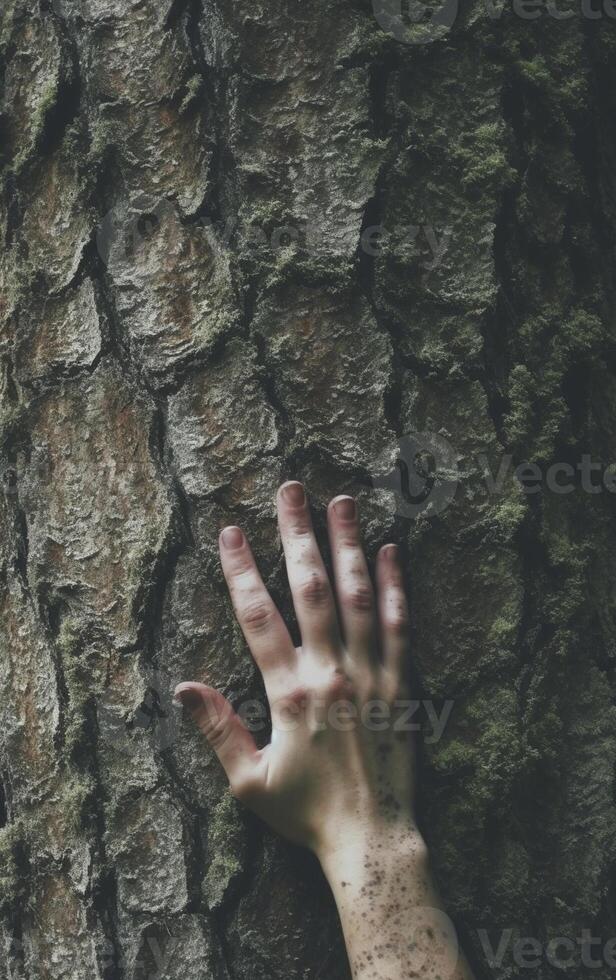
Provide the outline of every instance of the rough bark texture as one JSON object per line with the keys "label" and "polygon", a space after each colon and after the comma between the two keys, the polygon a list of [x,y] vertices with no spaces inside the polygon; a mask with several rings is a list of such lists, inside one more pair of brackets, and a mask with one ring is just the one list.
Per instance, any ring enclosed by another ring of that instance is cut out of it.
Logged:
{"label": "rough bark texture", "polygon": [[[616,935],[614,802],[616,623],[614,498],[610,493],[523,494],[513,478],[489,494],[479,458],[576,462],[584,452],[610,463],[616,417],[614,293],[616,27],[613,18],[525,19],[479,0],[466,4],[449,29],[425,40],[389,27],[377,3],[282,0],[3,0],[0,21],[3,250],[0,307],[2,493],[0,545],[0,847],[0,978],[255,980],[347,977],[347,967],[331,900],[313,860],[270,836],[226,794],[224,777],[199,737],[170,707],[170,689],[182,678],[207,678],[238,701],[263,694],[231,614],[215,555],[218,527],[236,520],[249,528],[268,583],[289,615],[273,512],[273,491],[282,477],[306,480],[321,530],[324,504],[337,491],[359,495],[370,554],[385,540],[400,541],[411,592],[417,696],[455,703],[443,739],[422,746],[422,817],[446,902],[480,976],[518,976],[509,946],[501,966],[486,966],[479,929],[497,946],[502,930],[536,938]],[[404,434],[439,433],[456,451],[459,476],[455,499],[438,513],[412,517],[383,483]],[[381,223],[389,233],[380,250],[359,246],[362,230]],[[542,959],[534,977],[581,976],[579,961],[561,971]]]}

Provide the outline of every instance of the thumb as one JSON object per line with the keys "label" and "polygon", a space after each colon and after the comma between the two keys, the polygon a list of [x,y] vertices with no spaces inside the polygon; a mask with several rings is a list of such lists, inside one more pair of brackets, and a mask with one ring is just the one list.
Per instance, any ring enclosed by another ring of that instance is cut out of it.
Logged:
{"label": "thumb", "polygon": [[236,785],[255,767],[258,751],[253,737],[225,697],[215,689],[197,682],[183,682],[175,688],[174,699],[182,704],[190,713],[197,726],[205,736],[217,755],[232,786]]}

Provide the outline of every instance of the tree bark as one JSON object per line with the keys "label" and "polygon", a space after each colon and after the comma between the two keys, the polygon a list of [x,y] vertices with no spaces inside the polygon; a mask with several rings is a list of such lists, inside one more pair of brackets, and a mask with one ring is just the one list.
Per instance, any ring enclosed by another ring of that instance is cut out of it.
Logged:
{"label": "tree bark", "polygon": [[[440,739],[421,708],[421,818],[448,910],[480,978],[517,976],[515,937],[534,937],[542,949],[533,977],[580,976],[579,951],[565,970],[544,953],[550,937],[601,937],[595,978],[613,975],[602,946],[616,934],[614,801],[616,624],[614,498],[606,488],[590,494],[577,470],[573,492],[525,492],[512,468],[528,460],[545,473],[553,463],[613,462],[616,409],[614,272],[616,35],[609,15],[529,18],[481,0],[418,25],[382,0],[332,3],[271,0],[4,0],[0,21],[2,181],[1,335],[0,690],[0,978],[262,980],[349,976],[332,899],[313,859],[272,836],[228,795],[217,761],[169,701],[174,684],[184,679],[208,680],[241,705],[265,696],[231,613],[217,560],[217,533],[225,522],[247,528],[271,591],[291,618],[274,518],[273,491],[285,477],[305,480],[323,544],[323,506],[339,491],[358,495],[370,556],[388,539],[403,545],[412,610],[416,698],[450,714]],[[432,454],[437,479],[422,477],[417,448]],[[489,955],[503,941],[501,964]],[[410,495],[423,481],[425,501]]]}

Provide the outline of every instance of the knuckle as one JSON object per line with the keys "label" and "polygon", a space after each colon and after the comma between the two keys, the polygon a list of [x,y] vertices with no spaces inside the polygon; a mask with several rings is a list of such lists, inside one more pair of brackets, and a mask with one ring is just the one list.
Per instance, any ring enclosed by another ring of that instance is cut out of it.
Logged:
{"label": "knuckle", "polygon": [[301,582],[298,588],[298,593],[301,600],[307,607],[321,607],[329,600],[330,592],[330,587],[327,579],[324,575],[314,572],[308,578]]}
{"label": "knuckle", "polygon": [[297,685],[273,702],[271,706],[272,723],[275,728],[285,730],[287,726],[295,724],[303,715],[309,703],[311,692],[306,685]]}
{"label": "knuckle", "polygon": [[229,572],[229,577],[231,588],[236,589],[240,588],[244,583],[250,581],[254,573],[254,569],[252,563],[249,558],[238,558]]}
{"label": "knuckle", "polygon": [[344,597],[344,603],[350,609],[357,612],[370,612],[373,607],[373,596],[372,589],[368,583],[358,582],[347,590]]}
{"label": "knuckle", "polygon": [[299,708],[305,707],[309,695],[309,691],[306,685],[300,685],[292,688],[285,697],[280,700],[280,704],[284,706],[291,706]]}
{"label": "knuckle", "polygon": [[380,697],[381,687],[381,670],[380,666],[367,663],[365,664],[353,664],[351,669],[354,689],[359,700],[363,703],[368,700]]}
{"label": "knuckle", "polygon": [[214,750],[217,751],[223,746],[229,734],[229,729],[226,718],[221,714],[217,714],[216,717],[210,717],[203,722],[203,733]]}
{"label": "knuckle", "polygon": [[312,540],[312,530],[310,522],[308,518],[300,512],[295,517],[289,528],[289,534],[293,539],[302,543],[306,542],[310,543]]}
{"label": "knuckle", "polygon": [[385,619],[385,626],[388,631],[401,638],[405,637],[409,628],[409,618],[405,609],[401,608],[397,608],[388,612]]}
{"label": "knuckle", "polygon": [[361,547],[358,532],[355,530],[348,530],[350,531],[341,532],[338,539],[338,543],[341,548],[350,553],[353,557],[359,549],[361,551]]}
{"label": "knuckle", "polygon": [[249,804],[256,799],[259,792],[259,782],[255,777],[245,776],[236,779],[230,783],[230,789],[231,793],[235,799],[244,804]]}
{"label": "knuckle", "polygon": [[240,616],[241,625],[249,632],[253,634],[259,634],[265,632],[271,626],[273,615],[273,608],[266,600],[259,598],[255,598],[248,601],[242,609]]}
{"label": "knuckle", "polygon": [[355,687],[353,683],[343,670],[336,669],[321,679],[313,686],[312,693],[313,697],[327,704],[340,700],[353,700],[355,696]]}
{"label": "knuckle", "polygon": [[389,668],[384,668],[379,682],[377,696],[381,698],[388,704],[393,704],[396,699],[405,695],[405,689],[398,672]]}
{"label": "knuckle", "polygon": [[383,612],[383,623],[386,630],[395,635],[401,637],[405,635],[409,628],[409,615],[405,595],[401,589],[391,589],[386,599]]}

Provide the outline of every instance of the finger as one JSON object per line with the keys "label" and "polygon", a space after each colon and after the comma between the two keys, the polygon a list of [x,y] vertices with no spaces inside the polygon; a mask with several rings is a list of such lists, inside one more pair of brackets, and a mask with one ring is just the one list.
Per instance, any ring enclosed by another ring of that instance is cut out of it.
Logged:
{"label": "finger", "polygon": [[288,577],[303,645],[329,656],[335,655],[339,645],[339,634],[334,597],[329,579],[314,533],[307,500],[301,483],[292,481],[284,484],[279,489],[277,499],[278,519],[285,556]]}
{"label": "finger", "polygon": [[381,548],[377,556],[377,580],[378,604],[381,638],[381,645],[384,667],[398,687],[406,675],[409,650],[409,615],[397,545],[389,544]]}
{"label": "finger", "polygon": [[266,687],[272,675],[281,670],[285,672],[293,665],[296,655],[292,640],[279,612],[263,582],[248,543],[241,529],[237,527],[227,527],[221,533],[219,542],[222,567],[236,615],[250,649],[257,664],[263,673]]}
{"label": "finger", "polygon": [[365,660],[372,660],[376,647],[376,630],[374,593],[362,545],[356,500],[348,496],[339,496],[330,502],[328,509],[328,521],[335,576],[335,587],[346,648],[354,655]]}
{"label": "finger", "polygon": [[215,689],[196,682],[184,682],[175,688],[174,698],[187,708],[196,724],[216,753],[227,775],[232,789],[236,795],[240,795],[242,787],[259,779],[259,753],[253,737],[225,697]]}

